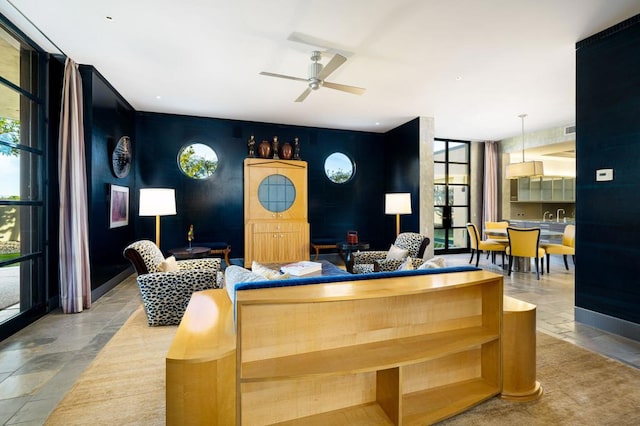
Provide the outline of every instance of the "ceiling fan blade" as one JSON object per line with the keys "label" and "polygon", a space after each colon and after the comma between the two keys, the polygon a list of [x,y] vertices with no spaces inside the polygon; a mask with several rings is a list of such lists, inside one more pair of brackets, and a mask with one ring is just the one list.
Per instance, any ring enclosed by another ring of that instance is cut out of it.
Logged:
{"label": "ceiling fan blade", "polygon": [[327,87],[333,89],[342,91],[354,94],[361,95],[366,91],[366,89],[358,87],[345,85],[324,81],[323,83],[323,87]]}
{"label": "ceiling fan blade", "polygon": [[347,60],[345,57],[339,54],[335,54],[332,59],[328,62],[326,66],[324,66],[320,72],[317,77],[318,79],[323,80],[329,76],[332,73]]}
{"label": "ceiling fan blade", "polygon": [[312,89],[311,88],[307,88],[295,101],[296,102],[301,102],[305,100],[307,96],[311,93]]}
{"label": "ceiling fan blade", "polygon": [[260,72],[259,74],[261,75],[274,77],[288,79],[298,81],[302,81],[306,82],[309,80],[302,78],[296,77],[279,74],[267,72]]}

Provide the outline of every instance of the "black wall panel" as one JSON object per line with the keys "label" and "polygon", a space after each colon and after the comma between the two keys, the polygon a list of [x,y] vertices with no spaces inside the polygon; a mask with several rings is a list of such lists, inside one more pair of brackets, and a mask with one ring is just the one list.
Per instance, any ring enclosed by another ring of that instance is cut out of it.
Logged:
{"label": "black wall panel", "polygon": [[[640,156],[640,15],[577,44],[577,121],[577,141],[576,256],[578,266],[576,270],[575,306],[640,324],[640,291],[637,262],[640,257]],[[596,169],[614,168],[614,180],[609,182],[595,182]]]}
{"label": "black wall panel", "polygon": [[84,107],[85,142],[87,162],[89,217],[89,232],[92,290],[96,289],[129,267],[129,262],[121,255],[125,246],[134,240],[135,231],[133,217],[133,208],[129,212],[129,225],[111,229],[109,229],[109,201],[111,184],[128,187],[130,192],[130,206],[135,188],[134,171],[136,167],[134,158],[130,173],[126,177],[119,179],[111,171],[111,155],[114,145],[121,136],[130,136],[135,147],[137,143],[134,137],[135,125],[135,112],[128,104],[92,66],[80,66],[83,87]]}
{"label": "black wall panel", "polygon": [[[226,241],[232,245],[231,258],[242,258],[244,253],[243,190],[243,160],[248,156],[247,141],[254,134],[257,143],[278,136],[280,144],[299,138],[301,159],[308,162],[309,180],[309,219],[312,237],[329,237],[344,240],[347,230],[357,229],[362,240],[370,241],[373,247],[384,247],[389,241],[380,233],[384,226],[385,156],[385,138],[382,134],[197,117],[140,112],[136,119],[136,139],[135,150],[137,181],[137,189],[148,187],[168,187],[176,189],[178,215],[161,217],[161,248],[166,252],[169,248],[187,245],[186,234],[190,225],[194,224],[195,244],[199,241]],[[183,146],[197,142],[207,144],[217,152],[220,164],[212,177],[202,180],[194,180],[187,177],[178,169],[177,154]],[[338,185],[328,180],[324,173],[324,159],[335,151],[344,152],[356,162],[356,174],[347,184]],[[137,192],[134,196],[133,211],[137,226],[136,238],[155,238],[154,218],[137,216]]]}

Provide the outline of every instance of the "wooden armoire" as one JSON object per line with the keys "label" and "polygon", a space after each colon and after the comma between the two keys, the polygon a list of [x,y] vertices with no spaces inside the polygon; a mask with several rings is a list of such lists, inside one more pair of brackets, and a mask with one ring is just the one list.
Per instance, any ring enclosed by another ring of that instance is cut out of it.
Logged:
{"label": "wooden armoire", "polygon": [[307,172],[307,162],[298,160],[246,158],[244,162],[244,202],[245,244],[244,265],[249,269],[254,261],[265,263],[285,263],[303,260],[309,260],[310,242],[308,217]]}

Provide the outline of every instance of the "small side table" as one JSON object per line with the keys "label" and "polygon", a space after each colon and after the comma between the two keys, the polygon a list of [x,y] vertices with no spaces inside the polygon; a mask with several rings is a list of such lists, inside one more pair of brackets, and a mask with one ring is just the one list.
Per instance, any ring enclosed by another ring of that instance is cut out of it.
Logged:
{"label": "small side table", "polygon": [[370,247],[369,243],[363,242],[358,243],[354,244],[350,244],[345,242],[341,242],[336,244],[338,250],[341,257],[345,263],[346,268],[349,273],[353,273],[353,264],[352,253],[353,251],[366,250]]}
{"label": "small side table", "polygon": [[193,247],[190,249],[187,247],[182,247],[178,248],[173,248],[167,251],[169,254],[174,256],[178,260],[190,259],[203,258],[209,254],[210,250],[208,247]]}

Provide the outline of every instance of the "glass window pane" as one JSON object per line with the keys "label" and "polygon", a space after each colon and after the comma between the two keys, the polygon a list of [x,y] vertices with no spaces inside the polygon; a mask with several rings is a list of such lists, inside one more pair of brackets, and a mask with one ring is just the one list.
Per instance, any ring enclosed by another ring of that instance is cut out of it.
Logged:
{"label": "glass window pane", "polygon": [[434,140],[434,161],[442,161],[442,162],[446,161],[446,143],[447,142],[443,141]]}
{"label": "glass window pane", "polygon": [[449,150],[449,161],[452,162],[468,163],[469,155],[468,151],[469,149],[469,143],[449,142],[448,146]]}
{"label": "glass window pane", "polygon": [[274,174],[266,177],[260,184],[258,188],[258,194],[259,200],[262,206],[269,211],[279,213],[287,210],[293,205],[296,196],[295,187],[290,179],[283,175]]}
{"label": "glass window pane", "polygon": [[445,247],[445,243],[444,245],[446,230],[444,229],[435,229],[434,232],[434,242],[433,240],[434,249],[444,249]]}
{"label": "glass window pane", "polygon": [[324,166],[325,173],[329,180],[335,183],[346,183],[352,178],[355,172],[355,167],[353,161],[346,155],[339,152],[335,152],[328,156],[325,161]]}
{"label": "glass window pane", "polygon": [[434,227],[437,228],[442,228],[443,226],[443,208],[441,207],[434,207]]}
{"label": "glass window pane", "polygon": [[37,54],[30,46],[22,43],[0,26],[0,57],[2,61],[1,73],[3,77],[12,83],[31,93],[36,94],[37,90],[37,60]]}
{"label": "glass window pane", "polygon": [[464,207],[454,207],[450,210],[452,210],[452,227],[465,227],[469,221],[468,214],[468,207],[466,206]]}
{"label": "glass window pane", "polygon": [[449,183],[464,184],[468,184],[468,175],[467,169],[468,169],[467,165],[461,164],[449,164]]}
{"label": "glass window pane", "polygon": [[178,162],[180,170],[187,176],[193,179],[205,179],[211,176],[216,170],[218,166],[218,157],[215,151],[209,146],[199,143],[195,143],[186,146],[180,150],[178,157]]}
{"label": "glass window pane", "polygon": [[0,262],[9,261],[14,258],[42,251],[41,242],[38,230],[41,229],[43,208],[40,206],[25,206],[5,205],[0,207]]}
{"label": "glass window pane", "polygon": [[467,186],[460,186],[457,185],[449,187],[449,201],[451,205],[468,205],[469,200],[468,193],[469,195],[469,190]]}
{"label": "glass window pane", "polygon": [[40,162],[42,158],[40,155],[31,153],[4,145],[0,145],[0,200],[25,201],[36,201],[41,199],[40,187],[39,186],[41,169]]}
{"label": "glass window pane", "polygon": [[449,242],[449,248],[468,248],[468,233],[466,229],[461,229],[458,228],[449,230],[452,237]]}
{"label": "glass window pane", "polygon": [[435,163],[434,166],[434,183],[445,183],[445,164],[443,163]]}
{"label": "glass window pane", "polygon": [[444,185],[435,185],[434,188],[434,205],[437,206],[442,206],[446,205],[446,186]]}

